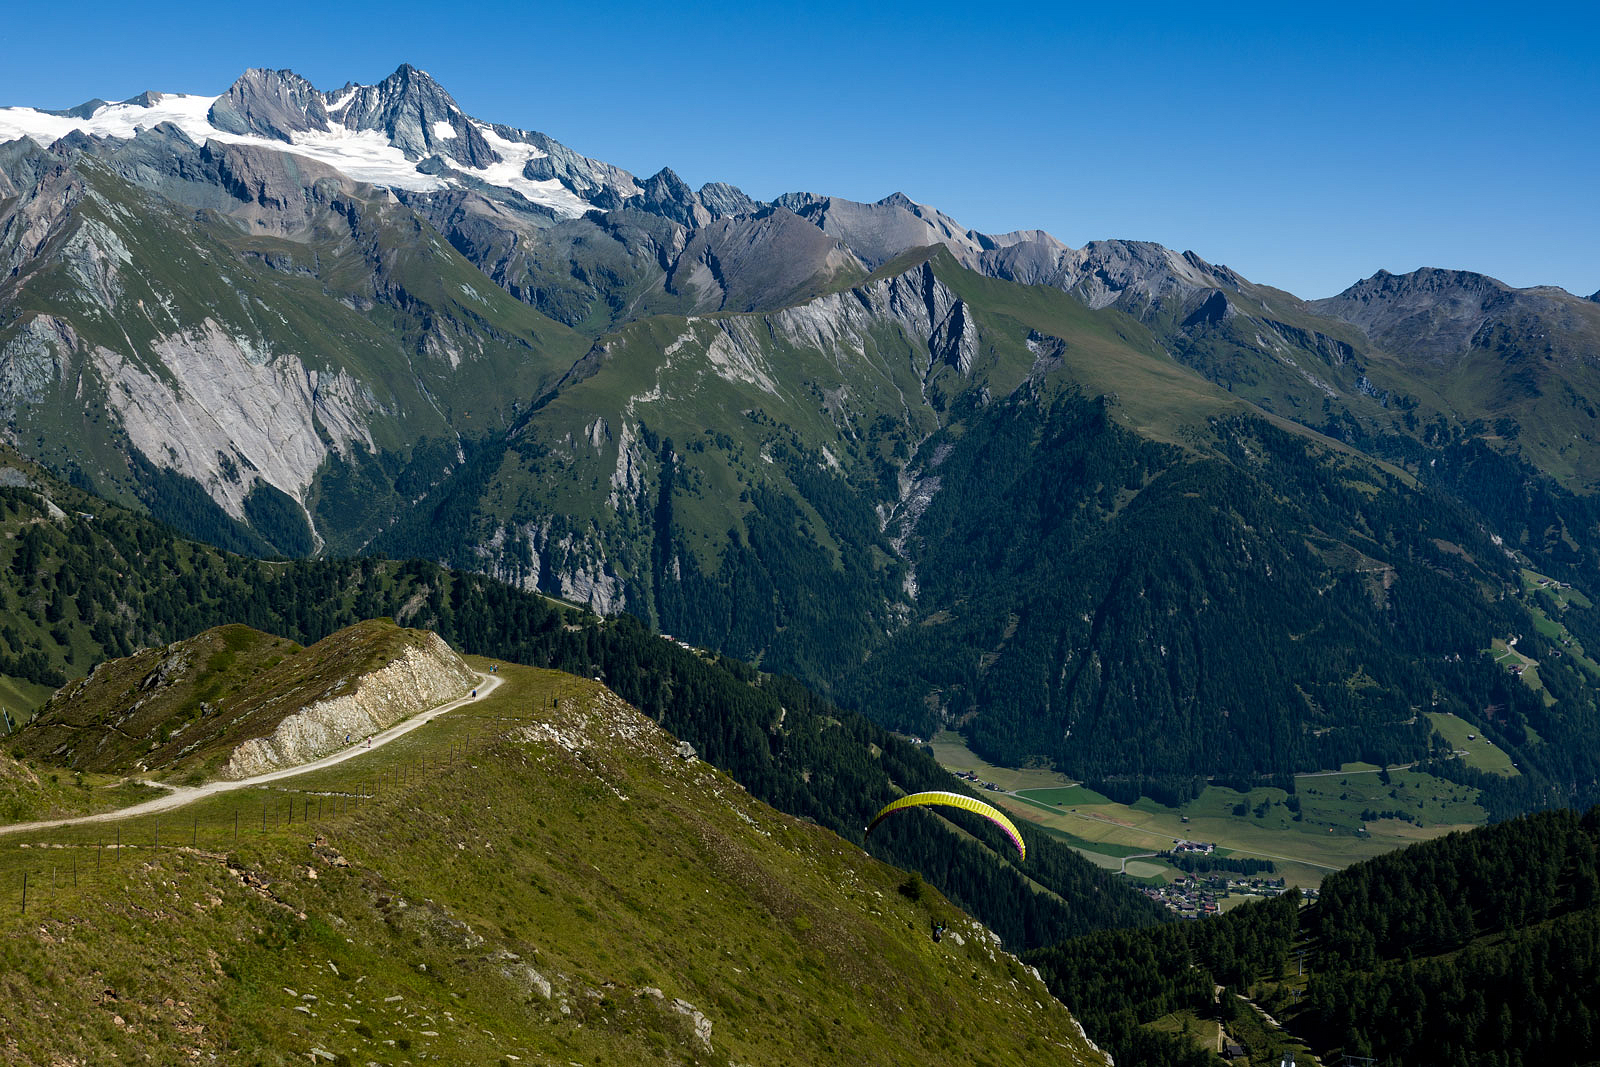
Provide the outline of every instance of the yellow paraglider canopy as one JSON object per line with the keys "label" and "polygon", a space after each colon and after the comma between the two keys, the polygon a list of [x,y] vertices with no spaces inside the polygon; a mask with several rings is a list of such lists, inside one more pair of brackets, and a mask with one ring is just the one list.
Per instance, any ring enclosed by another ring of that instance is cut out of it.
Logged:
{"label": "yellow paraglider canopy", "polygon": [[868,835],[876,825],[893,812],[915,807],[932,805],[956,807],[979,815],[994,823],[1006,834],[1017,849],[1021,859],[1026,859],[1026,847],[1017,828],[1005,814],[991,805],[966,795],[947,791],[924,791],[903,796],[889,803],[876,814],[865,830]]}

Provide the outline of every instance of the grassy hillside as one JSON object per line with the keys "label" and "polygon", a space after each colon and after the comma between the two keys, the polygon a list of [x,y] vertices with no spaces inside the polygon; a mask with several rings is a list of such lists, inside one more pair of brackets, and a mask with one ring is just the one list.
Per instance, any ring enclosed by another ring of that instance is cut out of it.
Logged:
{"label": "grassy hillside", "polygon": [[130,781],[121,776],[66,771],[58,766],[25,760],[18,751],[0,752],[0,823],[14,823],[75,816],[125,807],[160,795],[159,789]]}
{"label": "grassy hillside", "polygon": [[[299,504],[305,503],[324,540],[347,551],[367,541],[388,519],[381,510],[354,506],[340,477],[325,485],[264,487],[242,520],[213,503],[219,486],[197,482],[206,464],[180,459],[180,452],[210,452],[180,419],[165,453],[137,454],[127,429],[141,404],[172,406],[178,397],[205,397],[208,385],[172,369],[173,349],[215,335],[236,339],[253,363],[270,367],[285,380],[251,387],[282,389],[284,412],[304,404],[292,385],[308,377],[318,395],[315,433],[336,457],[332,473],[359,477],[364,492],[394,506],[397,480],[438,477],[455,459],[438,455],[433,443],[502,430],[582,354],[589,342],[494,285],[416,214],[385,191],[329,179],[293,181],[270,227],[250,215],[259,207],[246,192],[167,187],[178,203],[128,182],[119,160],[85,152],[64,158],[61,172],[48,180],[59,216],[48,240],[25,259],[21,273],[0,283],[8,318],[0,327],[0,345],[25,342],[36,319],[72,338],[37,356],[54,367],[13,411],[12,440],[57,471],[71,471],[106,497],[141,507],[199,537],[255,554],[307,555],[318,545]],[[218,441],[234,451],[220,476],[236,483],[272,465],[271,450]],[[342,422],[352,413],[360,425],[349,445]],[[186,164],[200,170],[214,161],[202,151]],[[121,362],[128,380],[112,382],[110,366]]]}
{"label": "grassy hillside", "polygon": [[[507,683],[489,699],[341,767],[161,817],[0,838],[0,1001],[6,1005],[5,1057],[22,1061],[231,1055],[255,1062],[481,1062],[886,1064],[1100,1062],[1036,979],[937,894],[816,827],[774,812],[707,764],[679,756],[670,737],[595,683],[548,671],[501,667]],[[929,936],[934,921],[950,926],[938,943]],[[22,872],[29,874],[27,911],[21,911]]]}
{"label": "grassy hillside", "polygon": [[[1586,744],[1556,745],[1550,733],[1579,737],[1596,720],[1591,679],[1570,669],[1537,703],[1524,689],[1550,666],[1510,684],[1479,651],[1543,621],[1549,634],[1581,642],[1582,612],[1540,609],[1518,574],[1530,560],[1561,552],[1581,584],[1594,521],[1582,502],[1556,501],[1497,453],[1469,454],[1457,440],[1423,434],[1414,409],[1368,381],[1351,326],[1314,323],[1305,308],[1283,310],[1253,358],[1273,371],[1232,395],[1157,342],[1157,320],[1089,309],[1063,291],[1004,283],[959,268],[946,251],[906,254],[855,286],[774,313],[647,318],[603,339],[558,390],[503,440],[487,442],[375,544],[389,555],[423,555],[638,616],[693,643],[796,676],[886,725],[922,736],[952,726],[993,763],[1045,762],[1129,801],[1141,793],[1173,807],[1195,798],[1207,777],[1253,787],[1354,762],[1413,763],[1452,752],[1422,711],[1452,715],[1589,797],[1594,777]],[[1538,782],[1491,783],[1489,807],[1501,814],[1555,800]],[[1235,316],[1217,322],[1236,355],[1268,324]],[[1329,381],[1346,393],[1356,415],[1318,412]],[[1319,352],[1317,367],[1291,360],[1289,340]],[[1292,395],[1293,403],[1255,407],[1244,396]],[[1481,790],[1468,763],[1457,784]]]}

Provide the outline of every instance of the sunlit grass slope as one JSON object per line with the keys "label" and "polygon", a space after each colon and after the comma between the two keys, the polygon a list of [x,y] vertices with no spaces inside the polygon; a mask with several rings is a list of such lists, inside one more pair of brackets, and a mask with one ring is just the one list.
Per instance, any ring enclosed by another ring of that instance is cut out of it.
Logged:
{"label": "sunlit grass slope", "polygon": [[[503,1063],[980,1064],[1101,1062],[1039,982],[936,893],[824,831],[771,810],[707,764],[680,754],[674,740],[598,684],[552,672],[501,666],[507,683],[489,698],[345,765],[161,816],[0,838],[0,1058],[21,1062],[191,1061],[195,1056],[242,1063]],[[950,924],[942,941],[929,937],[933,921]],[[22,874],[31,892],[22,912]]]}

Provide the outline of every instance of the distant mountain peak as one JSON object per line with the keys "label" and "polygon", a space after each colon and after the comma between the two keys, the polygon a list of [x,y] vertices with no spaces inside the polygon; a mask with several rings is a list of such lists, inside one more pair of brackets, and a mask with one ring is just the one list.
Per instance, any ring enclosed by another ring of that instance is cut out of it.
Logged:
{"label": "distant mountain peak", "polygon": [[428,83],[437,84],[428,73],[407,62],[402,62],[390,76],[384,81],[407,80],[414,78],[426,80]]}
{"label": "distant mountain peak", "polygon": [[1381,270],[1333,297],[1309,303],[1312,310],[1356,325],[1372,340],[1393,351],[1446,366],[1482,340],[1486,329],[1502,329],[1504,337],[1520,336],[1543,329],[1532,324],[1542,319],[1563,323],[1561,329],[1573,329],[1573,314],[1587,305],[1585,301],[1555,286],[1516,288],[1490,276],[1466,270],[1424,267],[1401,275]]}
{"label": "distant mountain peak", "polygon": [[753,213],[760,205],[736,186],[722,182],[712,182],[702,186],[698,194],[701,201],[714,217]]}
{"label": "distant mountain peak", "polygon": [[294,133],[312,131],[328,132],[331,122],[321,94],[309,81],[289,70],[272,70],[253,68],[245,72],[212,106],[208,114],[209,121],[220,130],[243,135],[255,135],[292,143]]}
{"label": "distant mountain peak", "polygon": [[672,219],[690,227],[704,225],[713,218],[694,191],[672,169],[664,167],[654,175],[638,184],[642,192],[639,205],[643,209]]}
{"label": "distant mountain peak", "polygon": [[1477,290],[1509,290],[1509,286],[1497,279],[1476,272],[1439,267],[1422,267],[1404,274],[1396,274],[1381,268],[1368,278],[1357,282],[1344,291],[1349,294],[1376,293],[1420,292],[1432,290],[1455,290],[1466,288]]}
{"label": "distant mountain peak", "polygon": [[409,64],[403,64],[376,86],[356,86],[342,91],[329,102],[329,110],[343,126],[354,131],[379,130],[410,159],[418,160],[437,155],[471,168],[485,168],[502,160],[475,125],[451,96],[429,74]]}

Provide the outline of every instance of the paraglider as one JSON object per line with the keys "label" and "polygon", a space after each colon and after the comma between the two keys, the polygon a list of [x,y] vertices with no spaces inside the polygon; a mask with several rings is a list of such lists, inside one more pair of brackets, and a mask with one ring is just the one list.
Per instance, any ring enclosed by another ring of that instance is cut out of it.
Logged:
{"label": "paraglider", "polygon": [[871,820],[864,833],[868,835],[887,816],[896,811],[914,807],[934,805],[955,807],[980,815],[997,825],[1009,838],[1018,851],[1021,859],[1026,859],[1026,847],[1016,826],[998,809],[988,804],[963,794],[943,791],[924,791],[903,796],[884,806]]}

